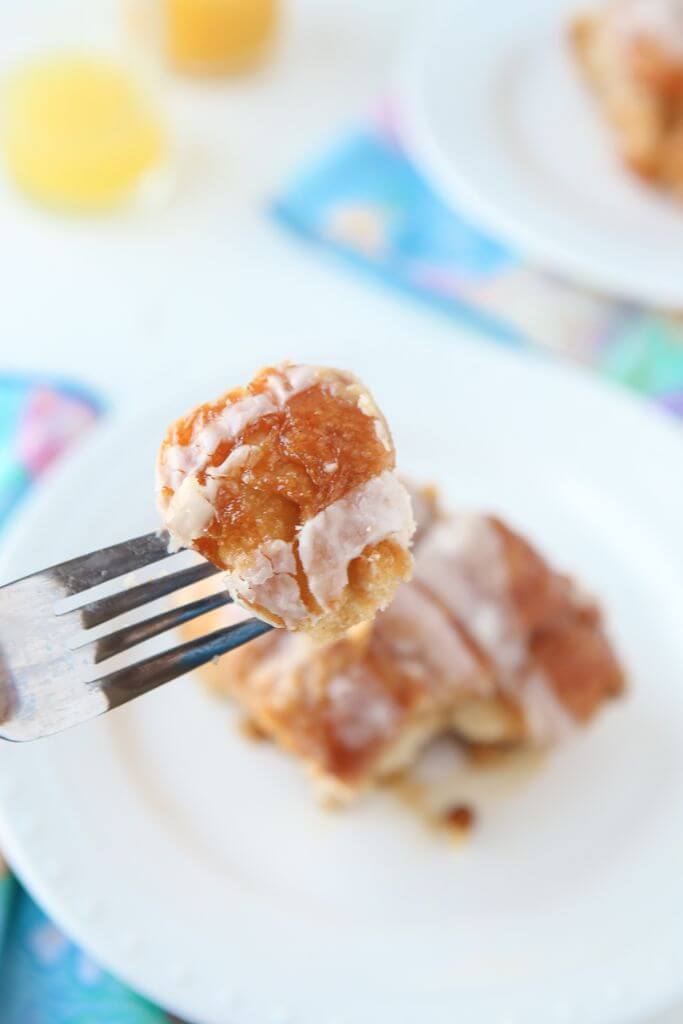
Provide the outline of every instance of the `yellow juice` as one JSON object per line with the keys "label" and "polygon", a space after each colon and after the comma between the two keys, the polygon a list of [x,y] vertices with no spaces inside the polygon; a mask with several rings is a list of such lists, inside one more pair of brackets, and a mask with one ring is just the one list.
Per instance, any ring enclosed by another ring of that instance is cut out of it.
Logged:
{"label": "yellow juice", "polygon": [[25,192],[45,203],[82,210],[104,209],[126,201],[146,174],[165,156],[166,142],[163,125],[135,81],[123,70],[106,60],[79,54],[61,54],[44,59],[19,70],[7,85],[3,99],[2,140],[6,165],[11,176]]}
{"label": "yellow juice", "polygon": [[194,74],[218,75],[242,70],[257,61],[267,49],[275,34],[278,5],[277,0],[132,0],[133,22],[147,35],[152,31],[157,45],[171,65],[178,70]]}

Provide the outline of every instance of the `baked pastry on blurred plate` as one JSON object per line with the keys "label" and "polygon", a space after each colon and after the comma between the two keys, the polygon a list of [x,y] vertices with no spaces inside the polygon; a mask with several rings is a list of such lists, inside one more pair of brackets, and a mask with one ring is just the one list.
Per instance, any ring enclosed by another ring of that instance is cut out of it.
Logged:
{"label": "baked pastry on blurred plate", "polygon": [[[277,629],[210,666],[205,678],[213,690],[237,701],[260,731],[302,760],[324,796],[343,802],[382,779],[406,769],[433,737],[454,734],[468,748],[542,746],[555,743],[588,723],[606,701],[623,693],[625,677],[607,638],[598,606],[566,576],[555,572],[526,540],[494,517],[473,513],[446,516],[437,506],[433,492],[417,492],[415,507],[419,510],[414,579],[400,587],[392,603],[372,621],[359,624],[342,637],[318,644],[308,636]],[[209,628],[224,624],[235,610],[221,609]],[[206,619],[191,623],[189,630],[207,630]]]}
{"label": "baked pastry on blurred plate", "polygon": [[611,0],[593,13],[577,16],[570,29],[575,52],[595,92],[601,107],[617,134],[620,151],[627,165],[643,178],[664,185],[683,196],[683,0]]}

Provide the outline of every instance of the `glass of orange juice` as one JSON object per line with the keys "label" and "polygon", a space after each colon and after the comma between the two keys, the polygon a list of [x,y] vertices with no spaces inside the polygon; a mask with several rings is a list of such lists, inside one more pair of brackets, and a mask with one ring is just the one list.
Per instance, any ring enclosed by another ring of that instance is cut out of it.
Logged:
{"label": "glass of orange juice", "polygon": [[21,190],[44,205],[81,212],[95,212],[119,207],[147,192],[148,197],[157,190],[168,164],[168,143],[165,123],[146,89],[128,67],[99,53],[62,50],[23,62],[8,79],[3,90],[0,140],[8,175]]}
{"label": "glass of orange juice", "polygon": [[181,72],[202,75],[221,75],[242,71],[260,61],[268,51],[275,37],[278,15],[278,0],[128,0],[132,21],[138,33],[152,40],[170,65]]}

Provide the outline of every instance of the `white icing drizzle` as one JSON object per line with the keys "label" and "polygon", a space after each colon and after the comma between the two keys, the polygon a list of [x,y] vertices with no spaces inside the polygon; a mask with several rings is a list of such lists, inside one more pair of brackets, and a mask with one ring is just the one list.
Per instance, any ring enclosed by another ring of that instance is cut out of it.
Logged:
{"label": "white icing drizzle", "polygon": [[414,527],[409,497],[394,471],[386,471],[361,485],[304,523],[294,542],[274,541],[261,546],[247,568],[227,575],[228,586],[235,598],[257,604],[282,620],[288,628],[295,628],[303,619],[312,617],[303,601],[296,575],[295,544],[311,592],[324,611],[328,610],[341,595],[348,582],[348,564],[368,547],[390,538],[407,549]]}
{"label": "white icing drizzle", "polygon": [[160,478],[163,485],[176,490],[187,475],[196,474],[206,468],[219,444],[234,439],[249,425],[264,416],[277,411],[278,407],[266,392],[253,395],[249,395],[229,405],[216,417],[209,422],[194,435],[190,445],[169,445],[162,452],[162,459],[160,465]]}
{"label": "white icing drizzle", "polygon": [[522,668],[526,655],[526,638],[510,601],[507,570],[500,539],[493,525],[483,515],[461,514],[448,521],[436,524],[420,545],[416,554],[415,575],[462,623],[506,678]]}
{"label": "white icing drizzle", "polygon": [[400,666],[401,670],[410,677],[431,686],[447,700],[452,700],[454,692],[465,692],[483,696],[490,696],[496,690],[492,676],[481,668],[470,652],[456,627],[439,605],[411,582],[400,585],[389,607],[376,617],[373,634],[373,642]]}
{"label": "white icing drizzle", "polygon": [[255,460],[259,453],[259,446],[251,445],[240,445],[232,450],[223,463],[216,467],[209,466],[206,471],[207,477],[219,478],[223,478],[234,475]]}
{"label": "white icing drizzle", "polygon": [[327,611],[348,584],[348,564],[368,547],[390,539],[407,549],[415,529],[409,495],[395,472],[387,470],[365,482],[303,524],[298,535],[299,554],[311,592],[320,606]]}
{"label": "white icing drizzle", "polygon": [[242,445],[232,451],[220,467],[208,467],[205,484],[200,484],[196,476],[187,475],[168,501],[159,490],[159,508],[170,536],[170,550],[177,550],[183,547],[188,547],[205,533],[213,518],[215,511],[215,502],[221,480],[238,473],[248,466],[251,459],[258,455],[259,450],[256,446]]}
{"label": "white icing drizzle", "polygon": [[573,721],[559,701],[549,681],[540,669],[529,665],[528,644],[530,638],[514,609],[509,589],[509,579],[501,539],[494,526],[484,515],[461,514],[446,522],[437,524],[419,546],[415,563],[415,575],[460,621],[497,668],[499,687],[520,705],[532,737],[541,743],[565,737]]}
{"label": "white icing drizzle", "polygon": [[263,544],[256,552],[248,568],[226,574],[227,587],[236,599],[256,604],[283,621],[287,628],[295,627],[310,614],[302,600],[296,575],[297,567],[292,544],[280,539]]}
{"label": "white icing drizzle", "polygon": [[[388,471],[368,481],[306,522],[293,544],[280,540],[266,543],[257,550],[248,567],[226,575],[228,587],[236,599],[256,604],[282,620],[288,628],[294,628],[310,614],[304,603],[296,576],[297,571],[295,548],[297,544],[301,561],[311,592],[323,609],[328,610],[348,584],[348,564],[368,547],[390,538],[407,548],[413,529],[412,516],[408,495],[394,471]],[[198,516],[195,524],[202,525]]]}
{"label": "white icing drizzle", "polygon": [[336,736],[349,750],[361,750],[391,735],[400,716],[400,710],[387,692],[373,684],[372,678],[363,665],[352,665],[344,672],[330,678],[326,693],[330,704],[330,715]]}
{"label": "white icing drizzle", "polygon": [[648,37],[672,54],[683,57],[683,0],[617,0],[608,9],[608,16],[618,32],[629,41],[642,37]]}
{"label": "white icing drizzle", "polygon": [[201,536],[208,527],[214,515],[214,504],[217,482],[208,480],[206,486],[201,485],[194,476],[188,476],[183,481],[180,487],[173,495],[167,507],[164,511],[165,523],[170,537],[169,550],[175,550],[190,546],[193,541]]}
{"label": "white icing drizzle", "polygon": [[306,390],[322,379],[325,371],[317,367],[283,364],[266,378],[266,389],[256,394],[250,394],[229,404],[194,435],[189,445],[168,445],[162,451],[159,466],[159,478],[162,485],[176,490],[186,475],[198,473],[206,468],[219,445],[234,440],[249,426],[264,416],[280,411],[293,396]]}
{"label": "white icing drizzle", "polygon": [[306,390],[317,382],[325,382],[325,371],[320,368],[306,365],[281,364],[274,373],[269,375],[267,379],[269,390],[280,408],[287,404],[291,397]]}

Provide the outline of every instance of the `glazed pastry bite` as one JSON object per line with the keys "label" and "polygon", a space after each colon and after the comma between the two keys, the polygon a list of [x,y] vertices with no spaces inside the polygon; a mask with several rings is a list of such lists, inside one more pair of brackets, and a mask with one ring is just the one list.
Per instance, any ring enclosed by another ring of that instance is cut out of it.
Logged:
{"label": "glazed pastry bite", "polygon": [[262,370],[246,388],[237,388],[213,402],[199,406],[169,429],[158,457],[158,503],[163,521],[176,547],[193,547],[227,574],[227,586],[236,599],[268,622],[321,637],[332,637],[366,619],[389,602],[400,582],[410,577],[412,561],[408,548],[414,529],[410,499],[395,470],[395,451],[387,423],[367,390],[353,374],[333,369],[285,363]]}
{"label": "glazed pastry bite", "polygon": [[574,18],[571,28],[571,38],[577,57],[593,88],[604,113],[616,131],[624,161],[640,176],[667,186],[678,192],[683,192],[683,0],[611,0],[594,12]]}

